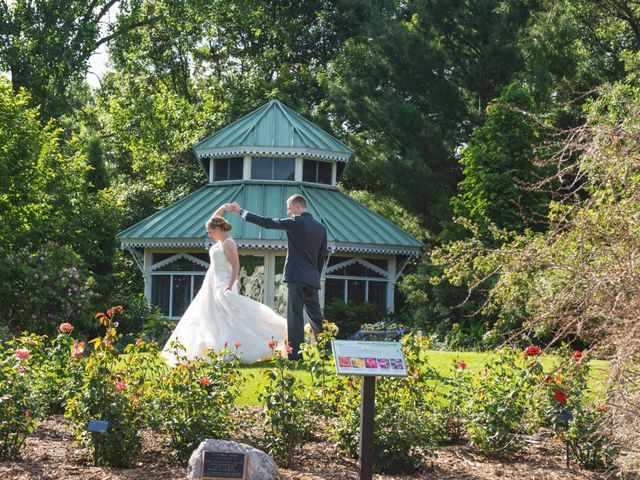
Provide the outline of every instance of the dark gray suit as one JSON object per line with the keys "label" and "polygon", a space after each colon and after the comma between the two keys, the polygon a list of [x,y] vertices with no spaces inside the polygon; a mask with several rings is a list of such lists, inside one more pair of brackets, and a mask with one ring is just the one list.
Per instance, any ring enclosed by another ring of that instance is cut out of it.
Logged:
{"label": "dark gray suit", "polygon": [[318,291],[320,287],[320,280],[327,254],[327,232],[325,227],[313,218],[311,214],[307,212],[287,218],[277,219],[268,218],[247,212],[245,219],[249,222],[268,229],[278,229],[286,231],[288,244],[283,281],[287,283],[288,294],[287,304],[288,341],[294,352],[289,356],[292,360],[301,358],[299,351],[300,344],[304,342],[304,309],[309,316],[312,329],[315,335],[322,331],[323,316],[319,303]]}

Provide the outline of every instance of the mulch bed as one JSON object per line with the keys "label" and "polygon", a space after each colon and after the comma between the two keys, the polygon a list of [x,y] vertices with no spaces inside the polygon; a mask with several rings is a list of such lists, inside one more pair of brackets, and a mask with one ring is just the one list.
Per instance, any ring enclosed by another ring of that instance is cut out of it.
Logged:
{"label": "mulch bed", "polygon": [[[53,415],[41,422],[36,432],[28,438],[23,453],[23,460],[11,462],[0,462],[0,478],[20,480],[59,480],[66,479],[107,480],[135,480],[144,479],[181,480],[186,479],[185,468],[170,465],[167,461],[167,452],[160,435],[149,429],[142,430],[143,450],[134,468],[122,469],[94,467],[88,454],[72,445],[73,440],[67,420],[58,415]],[[581,469],[574,463],[567,469],[563,444],[545,435],[530,441],[525,451],[509,461],[490,460],[461,445],[441,447],[428,458],[421,472],[408,475],[374,475],[374,480],[392,480],[427,479],[431,480],[548,479],[603,480],[614,476]],[[344,457],[330,440],[320,434],[314,440],[305,444],[296,455],[290,469],[280,469],[281,479],[310,480],[359,480],[358,465],[356,461]],[[232,439],[248,443],[257,428],[250,420],[253,415],[247,411],[239,413],[247,425]]]}

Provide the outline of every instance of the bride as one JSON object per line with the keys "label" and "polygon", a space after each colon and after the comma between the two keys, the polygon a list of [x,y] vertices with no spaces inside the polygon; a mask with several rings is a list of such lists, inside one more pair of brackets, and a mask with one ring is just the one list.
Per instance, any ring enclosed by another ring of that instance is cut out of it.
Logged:
{"label": "bride", "polygon": [[[226,347],[232,348],[239,343],[240,360],[244,363],[249,363],[270,358],[272,353],[269,343],[272,339],[282,345],[287,335],[286,319],[280,316],[267,306],[239,294],[236,282],[240,266],[236,243],[229,234],[232,225],[223,218],[225,207],[221,206],[206,223],[207,235],[216,242],[209,249],[210,265],[201,288],[185,312],[163,349],[163,355],[169,365],[175,365],[179,360],[176,355],[185,356],[191,359],[201,356],[206,349],[220,350]],[[185,347],[185,352],[176,351],[173,344],[175,340]]]}

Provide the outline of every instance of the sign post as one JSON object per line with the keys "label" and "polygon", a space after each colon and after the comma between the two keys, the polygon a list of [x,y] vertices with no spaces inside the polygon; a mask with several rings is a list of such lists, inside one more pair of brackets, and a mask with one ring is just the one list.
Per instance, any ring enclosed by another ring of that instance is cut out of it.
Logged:
{"label": "sign post", "polygon": [[93,419],[89,421],[87,429],[91,434],[93,443],[93,462],[95,467],[97,465],[98,447],[98,434],[107,432],[109,426],[109,422],[107,421]]}
{"label": "sign post", "polygon": [[[556,414],[557,419],[563,426],[568,431],[568,423],[573,417],[571,413],[566,410],[564,410]],[[570,448],[568,440],[565,437],[566,451],[566,463],[568,469],[570,466]]]}
{"label": "sign post", "polygon": [[332,346],[337,374],[362,376],[361,407],[359,452],[360,456],[360,480],[371,480],[373,473],[373,450],[375,407],[375,382],[376,376],[407,376],[406,362],[399,342],[348,341],[340,340],[332,340]]}

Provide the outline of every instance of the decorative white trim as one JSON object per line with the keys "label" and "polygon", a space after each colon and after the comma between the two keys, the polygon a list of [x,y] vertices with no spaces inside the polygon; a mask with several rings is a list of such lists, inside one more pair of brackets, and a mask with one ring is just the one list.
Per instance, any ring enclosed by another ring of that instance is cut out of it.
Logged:
{"label": "decorative white trim", "polygon": [[395,278],[395,282],[397,282],[401,275],[404,269],[407,265],[409,261],[411,258],[411,256],[407,256],[406,258],[402,259],[399,265],[398,265],[396,274]]}
{"label": "decorative white trim", "polygon": [[353,153],[340,153],[327,150],[299,147],[281,147],[259,146],[232,146],[228,147],[205,149],[196,153],[198,159],[223,157],[232,156],[242,156],[246,154],[255,155],[267,155],[271,156],[278,155],[284,156],[303,157],[318,159],[333,160],[347,163]]}
{"label": "decorative white trim", "polygon": [[[328,244],[328,249],[330,253],[345,252],[375,254],[383,254],[404,255],[412,257],[418,257],[420,253],[420,247],[408,247],[377,245],[334,243]],[[133,239],[121,240],[121,249],[152,248],[162,248],[191,247],[210,248],[211,242],[204,239],[153,239],[131,238]],[[273,250],[285,250],[287,245],[286,240],[242,240],[235,238],[238,248],[247,248]]]}
{"label": "decorative white trim", "polygon": [[144,273],[144,253],[138,248],[126,248],[131,254],[136,264],[141,272]]}
{"label": "decorative white trim", "polygon": [[156,271],[161,268],[172,263],[173,263],[182,258],[189,260],[201,266],[206,269],[209,268],[209,263],[202,260],[187,253],[179,253],[150,266],[152,271]]}
{"label": "decorative white trim", "polygon": [[359,258],[354,258],[341,262],[331,267],[326,269],[326,275],[330,275],[335,271],[356,263],[358,263],[380,275],[384,278],[389,278],[388,272],[385,270],[363,259]]}

